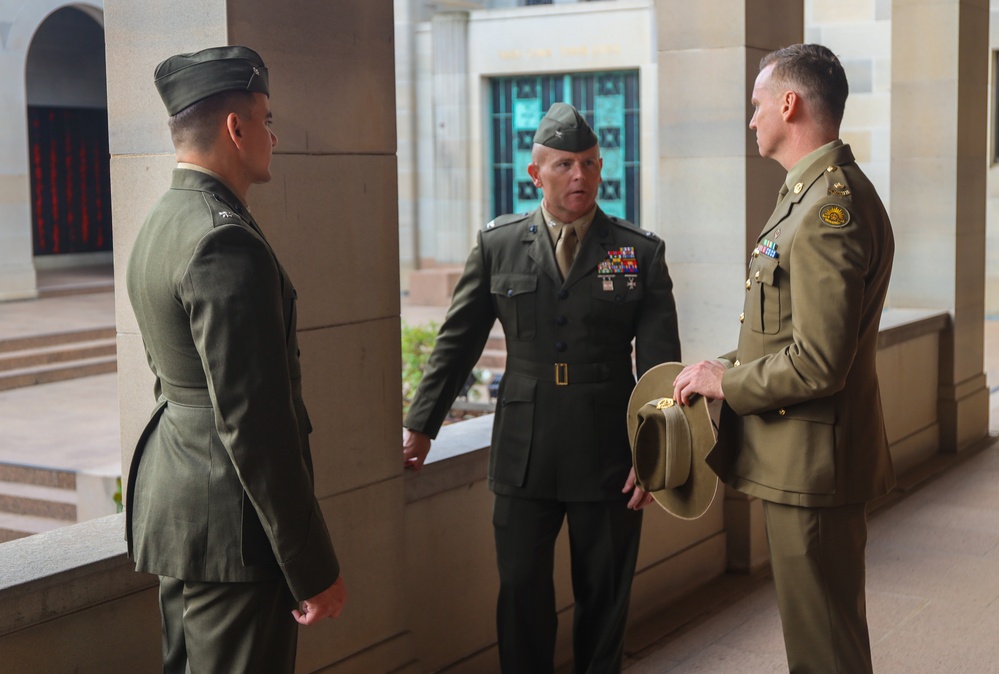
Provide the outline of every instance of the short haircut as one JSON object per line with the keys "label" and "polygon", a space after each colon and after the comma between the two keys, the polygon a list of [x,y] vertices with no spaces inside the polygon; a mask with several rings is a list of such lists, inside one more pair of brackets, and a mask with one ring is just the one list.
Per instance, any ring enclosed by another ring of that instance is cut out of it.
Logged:
{"label": "short haircut", "polygon": [[202,151],[206,151],[210,149],[218,137],[219,131],[229,114],[234,112],[245,119],[251,116],[254,100],[254,92],[233,90],[214,94],[191,105],[170,117],[168,123],[174,147]]}
{"label": "short haircut", "polygon": [[819,44],[796,44],[771,52],[760,61],[760,71],[773,64],[771,87],[786,86],[816,105],[812,107],[813,114],[819,122],[831,124],[838,129],[842,121],[849,89],[845,72],[839,60],[831,50]]}

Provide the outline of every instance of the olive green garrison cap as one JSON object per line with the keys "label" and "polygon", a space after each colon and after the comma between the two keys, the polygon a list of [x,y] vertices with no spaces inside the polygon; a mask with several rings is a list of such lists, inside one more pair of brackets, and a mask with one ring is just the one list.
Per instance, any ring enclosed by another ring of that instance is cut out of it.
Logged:
{"label": "olive green garrison cap", "polygon": [[597,144],[598,140],[595,133],[586,120],[574,107],[566,103],[555,102],[542,119],[534,136],[533,142],[539,144],[556,149],[571,152],[581,152],[590,148]]}
{"label": "olive green garrison cap", "polygon": [[155,68],[154,82],[170,116],[174,115],[193,104],[214,94],[232,90],[239,91],[259,92],[269,96],[268,71],[261,58],[254,50],[243,46],[220,46],[169,57]]}

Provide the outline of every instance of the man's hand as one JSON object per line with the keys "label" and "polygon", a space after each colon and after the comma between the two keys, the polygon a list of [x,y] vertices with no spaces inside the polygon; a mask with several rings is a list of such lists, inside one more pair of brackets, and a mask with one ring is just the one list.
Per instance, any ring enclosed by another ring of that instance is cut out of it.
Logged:
{"label": "man's hand", "polygon": [[622,490],[625,494],[633,490],[632,495],[627,507],[630,509],[639,510],[643,509],[653,501],[653,496],[636,484],[636,479],[633,466]]}
{"label": "man's hand", "polygon": [[408,429],[404,429],[403,438],[403,446],[404,468],[413,470],[415,472],[421,469],[430,450],[431,446],[431,438],[426,434],[421,432]]}
{"label": "man's hand", "polygon": [[722,362],[717,360],[705,360],[684,368],[674,381],[674,400],[683,405],[689,405],[692,395],[699,394],[710,400],[724,400],[725,398],[722,388],[722,378],[726,368]]}
{"label": "man's hand", "polygon": [[325,618],[335,618],[339,616],[347,600],[347,594],[343,579],[341,575],[331,586],[319,594],[302,602],[299,608],[292,611],[293,616],[298,623],[304,625],[311,625]]}

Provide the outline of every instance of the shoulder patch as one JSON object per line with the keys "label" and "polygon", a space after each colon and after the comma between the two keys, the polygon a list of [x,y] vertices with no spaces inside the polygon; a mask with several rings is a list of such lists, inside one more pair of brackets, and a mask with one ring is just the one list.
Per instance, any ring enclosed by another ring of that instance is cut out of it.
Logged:
{"label": "shoulder patch", "polygon": [[820,209],[819,216],[822,222],[827,225],[834,227],[844,227],[850,220],[850,213],[844,206],[837,204],[827,204]]}
{"label": "shoulder patch", "polygon": [[507,214],[499,216],[489,222],[485,225],[484,229],[487,230],[521,221],[527,218],[530,214],[530,212],[523,212],[525,213],[513,214]]}

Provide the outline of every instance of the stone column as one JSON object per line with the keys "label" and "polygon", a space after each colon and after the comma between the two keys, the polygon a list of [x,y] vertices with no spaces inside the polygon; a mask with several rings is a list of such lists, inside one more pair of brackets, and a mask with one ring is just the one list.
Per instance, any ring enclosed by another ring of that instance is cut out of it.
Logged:
{"label": "stone column", "polygon": [[29,175],[27,106],[25,78],[27,55],[34,33],[52,7],[40,2],[23,7],[23,11],[16,13],[12,21],[0,23],[0,112],[8,132],[0,135],[0,301],[33,298],[37,296],[36,277],[33,261],[32,219],[30,201],[31,187]]}
{"label": "stone column", "polygon": [[989,393],[983,368],[984,340],[986,157],[989,104],[987,98],[989,3],[985,0],[893,0],[892,11],[891,215],[895,234],[896,252],[889,302],[891,306],[941,308],[952,312],[952,327],[941,339],[940,389],[941,451],[956,451],[969,447],[988,433]]}
{"label": "stone column", "polygon": [[418,206],[418,193],[419,177],[417,163],[417,116],[417,67],[415,26],[419,16],[413,0],[394,0],[395,30],[395,48],[398,154],[400,269],[401,281],[408,284],[408,272],[420,267],[419,251]]}
{"label": "stone column", "polygon": [[435,188],[435,215],[432,228],[435,244],[434,258],[438,265],[459,265],[464,263],[471,247],[469,220],[471,216],[469,200],[469,159],[468,12],[455,11],[435,14],[432,19],[434,116]]}
{"label": "stone column", "polygon": [[295,283],[299,299],[299,324],[306,403],[311,411],[317,491],[342,562],[350,599],[343,618],[301,630],[298,667],[302,671],[413,671],[405,598],[403,508],[400,438],[401,431],[396,130],[392,0],[355,0],[333,3],[316,0],[297,0],[280,9],[265,0],[106,0],[106,18],[119,344],[119,379],[124,465],[153,403],[150,377],[122,278],[134,236],[148,209],[168,185],[174,161],[163,108],[151,80],[155,65],[168,55],[224,44],[246,44],[259,51],[269,67],[275,131],[280,140],[272,163],[273,181],[250,189],[250,206]]}
{"label": "stone column", "polygon": [[[749,250],[773,208],[785,172],[775,161],[759,158],[754,133],[747,127],[752,114],[750,99],[760,59],[771,50],[803,40],[803,8],[801,2],[767,3],[744,0],[657,0],[660,129],[659,134],[659,232],[666,240],[669,269],[674,280],[684,361],[693,362],[725,353],[736,347]],[[767,562],[761,503],[730,489],[726,494],[725,524],[728,534],[729,566],[736,570],[749,570]]]}

